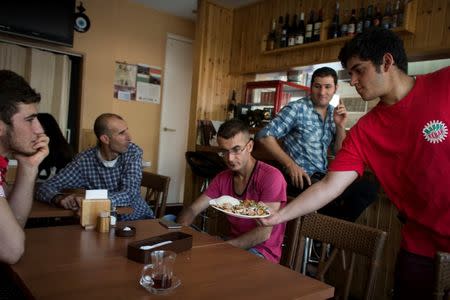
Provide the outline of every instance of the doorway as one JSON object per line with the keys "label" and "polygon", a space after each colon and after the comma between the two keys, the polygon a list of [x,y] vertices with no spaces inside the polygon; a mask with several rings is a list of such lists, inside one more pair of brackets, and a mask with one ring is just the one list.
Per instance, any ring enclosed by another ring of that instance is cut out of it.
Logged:
{"label": "doorway", "polygon": [[182,203],[184,198],[185,170],[186,166],[185,153],[187,148],[189,115],[191,98],[193,51],[192,40],[172,34],[169,34],[166,41],[166,51],[163,86],[163,93],[161,113],[158,165],[157,173],[171,177],[167,203]]}

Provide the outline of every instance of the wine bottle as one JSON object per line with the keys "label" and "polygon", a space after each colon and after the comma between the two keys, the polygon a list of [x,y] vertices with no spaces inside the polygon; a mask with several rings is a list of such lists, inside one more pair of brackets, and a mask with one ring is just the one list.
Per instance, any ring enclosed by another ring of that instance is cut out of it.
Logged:
{"label": "wine bottle", "polygon": [[349,10],[347,9],[345,9],[344,12],[343,20],[340,28],[341,36],[347,36],[348,32],[348,23],[349,21],[348,16]]}
{"label": "wine bottle", "polygon": [[311,10],[310,15],[309,21],[308,22],[306,26],[305,41],[305,43],[308,43],[312,41],[313,30],[314,18],[314,10]]}
{"label": "wine bottle", "polygon": [[266,50],[269,51],[274,50],[276,41],[276,21],[274,18],[272,21],[271,29],[268,35],[266,47]]}
{"label": "wine bottle", "polygon": [[400,2],[400,6],[398,14],[398,24],[397,24],[400,28],[400,26],[404,26],[404,16],[405,4],[407,4],[408,0],[401,0]]}
{"label": "wine bottle", "polygon": [[295,44],[296,35],[297,31],[297,21],[298,17],[296,13],[293,18],[292,24],[289,28],[288,33],[288,46],[294,46]]}
{"label": "wine bottle", "polygon": [[281,31],[281,33],[280,48],[284,48],[288,46],[288,39],[289,21],[289,14],[286,14],[285,21]]}
{"label": "wine bottle", "polygon": [[328,38],[331,39],[336,38],[340,36],[339,27],[339,3],[337,0],[336,5],[336,10],[329,28],[328,34]]}
{"label": "wine bottle", "polygon": [[305,31],[306,31],[305,27],[304,16],[304,12],[301,12],[300,19],[300,20],[297,27],[297,32],[295,42],[296,45],[300,45],[304,43],[305,35]]}
{"label": "wine bottle", "polygon": [[360,13],[358,21],[356,27],[356,34],[362,33],[364,29],[364,27],[365,11],[364,7],[361,7],[360,9]]}
{"label": "wine bottle", "polygon": [[349,20],[347,31],[347,35],[350,36],[354,36],[356,32],[356,26],[357,22],[356,15],[356,10],[354,9],[352,9],[351,16]]}
{"label": "wine bottle", "polygon": [[366,30],[372,26],[373,12],[373,5],[369,5],[367,9],[367,13],[366,17],[364,21],[364,26],[363,30],[365,31]]}
{"label": "wine bottle", "polygon": [[372,25],[375,27],[381,27],[382,15],[378,4],[376,7],[375,5],[375,14],[372,20]]}
{"label": "wine bottle", "polygon": [[322,14],[322,9],[319,9],[318,16],[317,20],[314,23],[313,29],[313,33],[312,40],[315,41],[320,41],[321,26],[323,21]]}
{"label": "wine bottle", "polygon": [[392,27],[392,6],[391,1],[389,1],[386,3],[384,16],[382,18],[381,23],[381,27],[385,29],[388,29]]}
{"label": "wine bottle", "polygon": [[275,47],[278,48],[282,48],[281,45],[282,28],[284,23],[283,16],[279,16],[278,21],[276,32],[276,40]]}
{"label": "wine bottle", "polygon": [[395,28],[399,26],[398,20],[400,8],[400,0],[397,0],[396,3],[393,15],[392,16],[392,22],[391,24],[392,28]]}

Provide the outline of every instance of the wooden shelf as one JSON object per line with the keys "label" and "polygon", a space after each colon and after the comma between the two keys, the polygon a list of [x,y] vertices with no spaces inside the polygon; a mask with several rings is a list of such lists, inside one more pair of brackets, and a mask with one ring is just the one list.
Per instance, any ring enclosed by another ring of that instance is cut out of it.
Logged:
{"label": "wooden shelf", "polygon": [[[353,37],[348,36],[332,39],[327,39],[323,40],[300,45],[266,51],[262,51],[262,55],[272,55],[290,51],[292,51],[309,48],[318,47],[316,48],[330,46],[337,44],[343,44],[348,41]],[[409,35],[414,34],[415,30],[416,19],[417,13],[417,0],[413,0],[408,2],[405,8],[405,12],[404,25],[393,29],[390,29],[400,35]],[[322,30],[321,35],[326,34],[327,30]]]}
{"label": "wooden shelf", "polygon": [[[344,36],[346,37],[341,37],[333,39],[328,39],[326,40],[313,42],[305,44],[288,47],[284,48],[280,48],[273,50],[267,51],[263,51],[262,54],[265,55],[271,55],[285,52],[290,51],[302,49],[314,47],[322,47],[329,46],[337,44],[343,44],[348,41],[352,39],[352,37],[350,36]],[[415,32],[412,32],[404,27],[398,27],[391,30],[401,35],[405,35],[412,34]]]}

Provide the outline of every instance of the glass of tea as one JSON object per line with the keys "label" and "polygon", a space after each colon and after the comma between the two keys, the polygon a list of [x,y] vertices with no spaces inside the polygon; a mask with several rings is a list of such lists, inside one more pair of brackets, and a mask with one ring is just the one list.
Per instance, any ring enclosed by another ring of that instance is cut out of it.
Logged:
{"label": "glass of tea", "polygon": [[164,250],[159,250],[151,252],[151,264],[145,265],[143,268],[141,273],[140,284],[149,291],[154,294],[163,294],[167,293],[171,291],[180,285],[180,280],[173,275],[174,265],[176,257],[176,253],[172,251]]}

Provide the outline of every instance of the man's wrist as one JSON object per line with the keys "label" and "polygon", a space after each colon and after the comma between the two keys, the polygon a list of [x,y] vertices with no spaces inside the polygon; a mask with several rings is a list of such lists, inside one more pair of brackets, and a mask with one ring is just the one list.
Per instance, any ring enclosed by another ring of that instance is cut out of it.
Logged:
{"label": "man's wrist", "polygon": [[60,203],[63,197],[64,196],[60,194],[56,194],[52,199],[51,197],[50,203],[56,206],[59,206]]}

